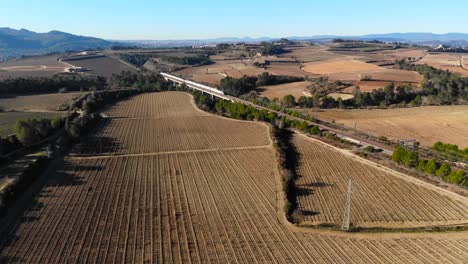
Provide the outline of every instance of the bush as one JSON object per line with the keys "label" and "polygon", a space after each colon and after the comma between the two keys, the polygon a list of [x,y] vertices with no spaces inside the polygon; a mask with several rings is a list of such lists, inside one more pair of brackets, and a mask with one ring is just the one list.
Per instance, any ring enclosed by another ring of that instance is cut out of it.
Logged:
{"label": "bush", "polygon": [[424,171],[429,174],[435,174],[437,170],[437,164],[435,160],[434,159],[430,159],[432,160],[429,160],[426,164]]}
{"label": "bush", "polygon": [[400,146],[398,146],[394,151],[392,156],[392,160],[399,163],[409,167],[415,167],[417,164],[418,159],[418,155],[417,154],[407,150],[404,148]]}
{"label": "bush", "polygon": [[417,170],[421,171],[425,171],[426,164],[425,160],[420,160],[417,166]]}
{"label": "bush", "polygon": [[460,185],[464,186],[468,186],[468,179],[466,176],[464,171],[462,170],[458,170],[460,171],[452,171],[446,178],[449,182]]}
{"label": "bush", "polygon": [[310,133],[314,135],[318,135],[320,134],[320,130],[318,126],[316,125],[315,125],[311,127],[310,132]]}
{"label": "bush", "polygon": [[436,174],[437,176],[442,177],[448,176],[451,172],[451,168],[450,167],[447,163],[443,163],[437,171]]}
{"label": "bush", "polygon": [[80,129],[76,124],[72,123],[69,126],[68,130],[67,132],[71,139],[76,141],[77,140],[80,138]]}
{"label": "bush", "polygon": [[294,207],[292,203],[288,201],[286,201],[284,205],[284,213],[288,216],[290,216],[292,213]]}

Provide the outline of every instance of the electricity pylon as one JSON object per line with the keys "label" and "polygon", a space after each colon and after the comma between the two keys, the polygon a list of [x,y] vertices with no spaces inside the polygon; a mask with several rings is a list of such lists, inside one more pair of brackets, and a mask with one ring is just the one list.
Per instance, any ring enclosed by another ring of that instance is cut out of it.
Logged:
{"label": "electricity pylon", "polygon": [[343,219],[342,228],[340,228],[344,231],[349,231],[350,225],[350,208],[351,198],[352,182],[350,178],[349,183],[346,198],[346,202],[344,211],[344,215]]}

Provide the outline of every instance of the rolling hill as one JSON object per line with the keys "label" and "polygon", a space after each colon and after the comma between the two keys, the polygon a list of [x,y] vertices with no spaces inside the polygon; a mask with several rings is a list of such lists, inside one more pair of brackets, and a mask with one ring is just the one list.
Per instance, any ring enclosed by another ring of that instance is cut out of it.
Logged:
{"label": "rolling hill", "polygon": [[22,56],[36,55],[74,50],[81,50],[103,48],[108,48],[118,43],[97,38],[80,36],[58,31],[52,31],[45,33],[38,33],[24,29],[17,30],[9,28],[0,28],[0,58],[10,58]]}

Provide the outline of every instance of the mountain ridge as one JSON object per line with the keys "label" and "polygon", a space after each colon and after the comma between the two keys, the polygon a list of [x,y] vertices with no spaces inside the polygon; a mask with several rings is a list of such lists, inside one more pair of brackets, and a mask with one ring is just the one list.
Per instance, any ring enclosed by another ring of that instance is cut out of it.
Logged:
{"label": "mountain ridge", "polygon": [[117,44],[117,42],[110,41],[98,38],[85,36],[76,35],[65,32],[54,30],[44,33],[39,33],[24,29],[20,29],[18,30],[7,27],[0,27],[0,57],[9,58],[13,57],[39,55],[49,53],[64,52],[72,50],[81,50],[103,48],[108,48]]}

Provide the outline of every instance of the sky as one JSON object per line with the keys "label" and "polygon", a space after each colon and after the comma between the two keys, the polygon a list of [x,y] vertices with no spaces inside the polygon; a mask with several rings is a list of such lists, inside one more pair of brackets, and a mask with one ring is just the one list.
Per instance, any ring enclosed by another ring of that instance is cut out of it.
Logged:
{"label": "sky", "polygon": [[468,0],[433,1],[397,0],[390,1],[368,0],[329,0],[315,1],[311,0],[267,1],[245,0],[218,0],[214,1],[192,0],[92,0],[69,1],[65,0],[0,0],[0,27],[23,28],[38,32],[47,32],[53,30],[65,31],[70,33],[116,40],[139,40],[200,39],[226,37],[277,37],[327,35],[360,35],[374,33],[415,32],[425,32],[442,33],[455,32],[468,33]]}

